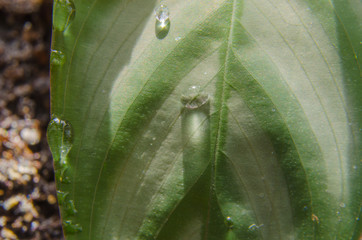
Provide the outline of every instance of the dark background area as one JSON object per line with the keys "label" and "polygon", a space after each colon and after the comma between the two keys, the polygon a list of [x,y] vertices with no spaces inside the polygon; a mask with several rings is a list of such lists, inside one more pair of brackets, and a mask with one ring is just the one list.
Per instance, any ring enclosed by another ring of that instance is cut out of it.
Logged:
{"label": "dark background area", "polygon": [[0,0],[0,239],[62,239],[61,223],[57,203],[52,159],[46,140],[46,128],[50,118],[49,113],[50,109],[49,92],[50,83],[49,78],[49,63],[51,32],[52,6],[52,0]]}

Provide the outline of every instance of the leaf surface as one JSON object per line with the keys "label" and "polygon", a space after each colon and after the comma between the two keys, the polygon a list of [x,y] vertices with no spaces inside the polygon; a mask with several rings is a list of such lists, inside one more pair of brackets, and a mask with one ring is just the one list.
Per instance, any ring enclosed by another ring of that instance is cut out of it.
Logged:
{"label": "leaf surface", "polygon": [[[360,233],[361,181],[361,135],[361,83],[362,21],[360,14],[362,7],[361,1],[257,0],[250,1],[232,0],[184,1],[172,0],[166,3],[170,11],[170,27],[160,37],[153,11],[158,3],[153,0],[114,1],[75,0],[73,5],[67,0],[56,0],[53,36],[51,103],[53,116],[71,125],[72,133],[72,145],[68,154],[57,164],[59,197],[63,197],[62,213],[67,239],[324,239],[358,239]],[[48,133],[53,154],[62,149],[62,132]]]}

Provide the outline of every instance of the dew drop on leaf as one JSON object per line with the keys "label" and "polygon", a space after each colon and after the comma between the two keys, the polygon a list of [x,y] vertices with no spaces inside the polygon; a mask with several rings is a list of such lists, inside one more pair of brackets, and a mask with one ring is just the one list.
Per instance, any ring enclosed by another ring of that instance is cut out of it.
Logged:
{"label": "dew drop on leaf", "polygon": [[170,25],[171,25],[169,17],[169,11],[166,5],[159,5],[155,10],[156,23],[155,24],[155,33],[157,38],[161,40],[165,38],[167,36],[170,29]]}
{"label": "dew drop on leaf", "polygon": [[78,212],[77,211],[75,207],[74,201],[72,200],[68,200],[66,206],[66,211],[68,215],[74,215]]}
{"label": "dew drop on leaf", "polygon": [[227,216],[225,220],[225,222],[228,228],[231,229],[233,228],[234,224],[232,218],[229,216]]}
{"label": "dew drop on leaf", "polygon": [[154,11],[155,11],[155,15],[156,19],[157,20],[161,22],[166,22],[169,18],[169,10],[167,6],[165,5],[160,5],[156,7]]}
{"label": "dew drop on leaf", "polygon": [[63,228],[65,232],[65,233],[70,234],[72,234],[77,233],[82,231],[82,227],[78,224],[73,223],[71,220],[66,220],[64,221],[63,222]]}
{"label": "dew drop on leaf", "polygon": [[60,168],[61,166],[65,167],[68,165],[66,159],[67,155],[72,147],[72,143],[73,137],[72,128],[69,122],[62,120],[58,118],[53,118],[50,122],[48,126],[47,133],[48,143],[53,156],[54,161]]}
{"label": "dew drop on leaf", "polygon": [[66,197],[67,199],[68,194],[67,192],[59,191],[58,189],[57,193],[58,203],[61,207],[65,202]]}
{"label": "dew drop on leaf", "polygon": [[66,30],[75,16],[75,6],[72,0],[56,0],[54,1],[53,14],[53,25],[54,29],[58,31],[62,31]]}
{"label": "dew drop on leaf", "polygon": [[50,61],[52,66],[62,66],[65,62],[65,56],[61,51],[55,50],[51,50],[51,52]]}

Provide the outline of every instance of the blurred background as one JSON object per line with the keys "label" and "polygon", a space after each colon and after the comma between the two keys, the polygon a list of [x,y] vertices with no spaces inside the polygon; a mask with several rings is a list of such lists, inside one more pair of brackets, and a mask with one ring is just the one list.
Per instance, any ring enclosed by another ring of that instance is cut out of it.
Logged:
{"label": "blurred background", "polygon": [[0,0],[0,239],[19,239],[24,240],[63,239],[57,203],[52,159],[46,140],[46,128],[49,121],[50,102],[49,97],[49,63],[51,32],[52,0]]}

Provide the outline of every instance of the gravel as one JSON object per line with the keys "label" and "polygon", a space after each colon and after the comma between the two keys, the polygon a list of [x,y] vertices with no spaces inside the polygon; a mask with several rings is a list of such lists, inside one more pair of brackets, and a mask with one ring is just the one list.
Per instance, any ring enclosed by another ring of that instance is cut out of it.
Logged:
{"label": "gravel", "polygon": [[52,158],[46,140],[46,128],[49,121],[49,55],[51,32],[51,22],[52,0],[0,0],[0,239],[42,240],[49,239],[54,240],[63,239],[55,188]]}

